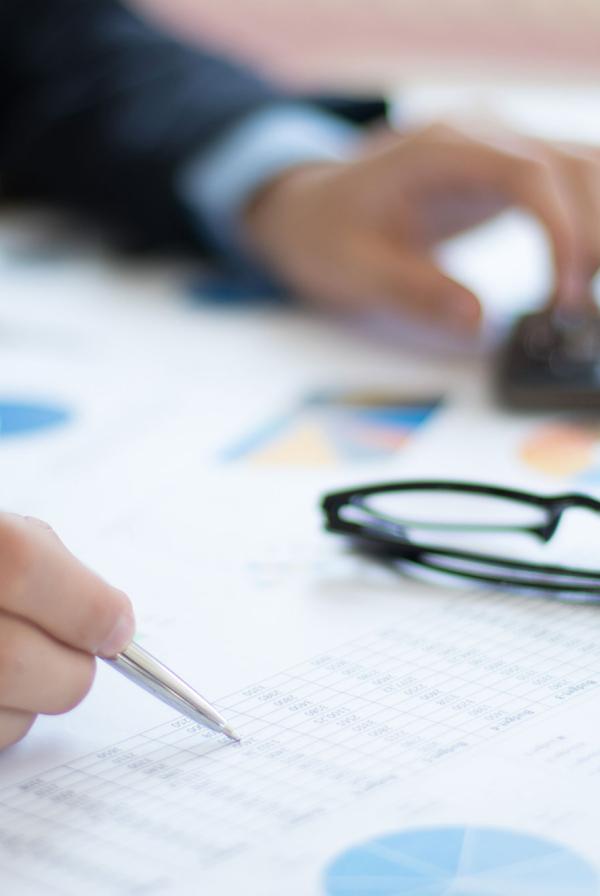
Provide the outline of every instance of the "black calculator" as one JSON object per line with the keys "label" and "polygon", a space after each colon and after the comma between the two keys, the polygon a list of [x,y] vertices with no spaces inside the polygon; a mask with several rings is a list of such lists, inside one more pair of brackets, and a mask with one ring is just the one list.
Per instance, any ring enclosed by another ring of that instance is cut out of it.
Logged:
{"label": "black calculator", "polygon": [[500,352],[497,369],[497,391],[501,402],[508,407],[532,410],[556,409],[567,410],[600,410],[600,315],[593,309],[576,314],[547,310],[523,316],[516,322]]}

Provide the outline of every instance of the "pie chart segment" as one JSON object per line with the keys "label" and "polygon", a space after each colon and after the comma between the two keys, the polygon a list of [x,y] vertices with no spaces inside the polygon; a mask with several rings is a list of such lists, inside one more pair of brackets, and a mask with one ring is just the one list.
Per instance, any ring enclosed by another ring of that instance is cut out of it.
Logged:
{"label": "pie chart segment", "polygon": [[31,403],[20,401],[9,401],[0,399],[0,439],[23,435],[30,435],[59,426],[67,422],[70,416],[69,412],[62,407],[39,403]]}
{"label": "pie chart segment", "polygon": [[600,896],[600,880],[597,870],[577,854],[557,843],[511,831],[487,828],[444,827],[412,830],[387,835],[350,848],[332,861],[325,872],[325,893],[329,896],[568,896]]}

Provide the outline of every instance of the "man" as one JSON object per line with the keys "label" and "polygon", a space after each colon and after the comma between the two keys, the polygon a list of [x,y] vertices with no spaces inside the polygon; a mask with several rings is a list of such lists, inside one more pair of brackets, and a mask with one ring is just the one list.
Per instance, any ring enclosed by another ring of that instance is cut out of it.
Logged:
{"label": "man", "polygon": [[294,292],[322,304],[399,306],[425,319],[472,330],[479,320],[479,302],[467,289],[444,276],[430,257],[438,239],[478,221],[507,204],[519,204],[540,218],[552,242],[560,301],[576,303],[600,258],[600,235],[596,225],[600,203],[600,160],[597,155],[528,141],[511,134],[477,136],[442,126],[372,140],[348,120],[368,117],[378,110],[338,102],[339,116],[331,113],[329,104],[306,104],[228,61],[170,38],[114,0],[1,0],[0,5],[0,179],[6,196],[53,203],[86,215],[129,244],[159,249],[182,248],[233,266],[258,267]]}
{"label": "man", "polygon": [[[437,268],[432,251],[440,240],[515,203],[535,215],[545,228],[553,250],[555,273],[554,302],[568,311],[585,303],[590,279],[600,263],[600,160],[595,152],[578,147],[559,147],[504,133],[478,135],[439,125],[399,135],[361,130],[373,109],[347,104],[310,103],[291,96],[232,63],[202,49],[185,46],[155,29],[115,0],[0,0],[0,182],[6,197],[54,204],[99,223],[127,245],[160,250],[183,249],[243,272],[276,280],[290,293],[325,306],[398,308],[436,324],[474,332],[481,318],[478,297]],[[42,522],[6,514],[0,517],[0,748],[24,736],[38,713],[63,712],[78,703],[92,683],[95,655],[113,656],[130,641],[135,626],[129,600],[80,565]]]}

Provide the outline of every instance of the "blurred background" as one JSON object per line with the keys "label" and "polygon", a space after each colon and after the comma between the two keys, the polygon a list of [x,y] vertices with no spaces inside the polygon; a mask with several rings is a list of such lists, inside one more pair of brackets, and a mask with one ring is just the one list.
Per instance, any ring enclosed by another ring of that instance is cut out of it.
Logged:
{"label": "blurred background", "polygon": [[[441,118],[456,121],[485,119],[499,120],[523,132],[551,139],[584,141],[600,145],[600,0],[301,0],[170,0],[168,5],[158,0],[134,0],[137,5],[185,37],[210,42],[300,90],[385,95],[390,101],[390,119],[397,125],[417,125]],[[456,239],[441,250],[440,261],[446,269],[484,297],[494,333],[516,312],[538,305],[550,288],[551,276],[547,246],[538,225],[521,212],[512,211],[479,230]]]}
{"label": "blurred background", "polygon": [[[552,139],[586,141],[600,146],[600,0],[168,0],[126,0],[186,40],[211,44],[299,91],[387,96],[391,122],[399,126],[419,125],[434,120],[497,119],[525,133]],[[551,284],[551,268],[547,244],[539,226],[523,212],[510,211],[474,232],[456,238],[440,250],[440,264],[482,297],[490,319],[490,331],[497,334],[517,311],[537,306],[547,297]],[[597,297],[600,304],[600,276],[596,278]]]}
{"label": "blurred background", "polygon": [[294,83],[311,86],[368,91],[391,87],[400,81],[439,78],[463,80],[483,76],[497,79],[588,83],[600,77],[600,2],[596,0],[300,0],[170,0],[135,0],[138,6],[148,9],[185,35],[197,34]]}

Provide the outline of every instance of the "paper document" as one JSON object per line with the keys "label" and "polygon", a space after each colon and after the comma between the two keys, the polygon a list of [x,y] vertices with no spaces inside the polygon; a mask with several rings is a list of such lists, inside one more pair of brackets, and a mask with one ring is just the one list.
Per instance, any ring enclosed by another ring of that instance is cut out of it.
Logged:
{"label": "paper document", "polygon": [[[466,762],[469,769],[480,754],[489,762],[494,743],[523,745],[532,735],[543,742],[571,705],[598,706],[600,691],[600,648],[594,609],[475,593],[411,601],[411,611],[393,626],[371,632],[224,698],[218,706],[244,737],[241,746],[224,745],[223,739],[180,717],[0,791],[1,871],[4,891],[14,896],[48,893],[87,895],[197,893],[308,894],[325,892],[321,879],[324,866],[336,851],[336,836],[322,837],[322,824],[356,840],[373,822],[368,813],[384,818],[391,805],[397,815],[427,792],[429,777],[443,762]],[[532,793],[521,795],[521,823],[544,828],[542,804],[531,780]],[[582,787],[567,806],[574,823],[592,799]],[[253,883],[248,871],[261,858],[267,871]],[[479,804],[485,822],[494,822],[492,805]],[[463,765],[461,788],[469,788],[470,778]],[[431,810],[421,807],[416,817],[422,824]],[[301,836],[302,868],[296,868],[298,843]]]}
{"label": "paper document", "polygon": [[[588,424],[548,430],[545,421],[499,415],[488,406],[485,364],[469,355],[442,358],[412,345],[330,325],[298,311],[248,311],[192,305],[182,288],[98,263],[7,265],[1,298],[4,364],[0,373],[0,452],[2,507],[48,519],[75,554],[128,593],[135,604],[138,641],[215,703],[244,739],[233,746],[190,723],[101,663],[93,689],[81,706],[62,717],[40,717],[26,739],[0,756],[0,893],[4,896],[363,896],[448,896],[599,896],[600,748],[600,609],[458,588],[431,588],[388,566],[353,554],[343,540],[323,534],[319,498],[326,491],[379,480],[444,477],[490,480],[546,489],[591,488],[598,479],[597,433]],[[570,515],[543,557],[594,563],[598,541],[589,520]],[[315,392],[326,395],[401,394],[409,401],[390,408],[303,404]],[[288,409],[293,413],[279,434],[234,461],[226,452]],[[519,291],[524,280],[520,255],[505,268]]]}

